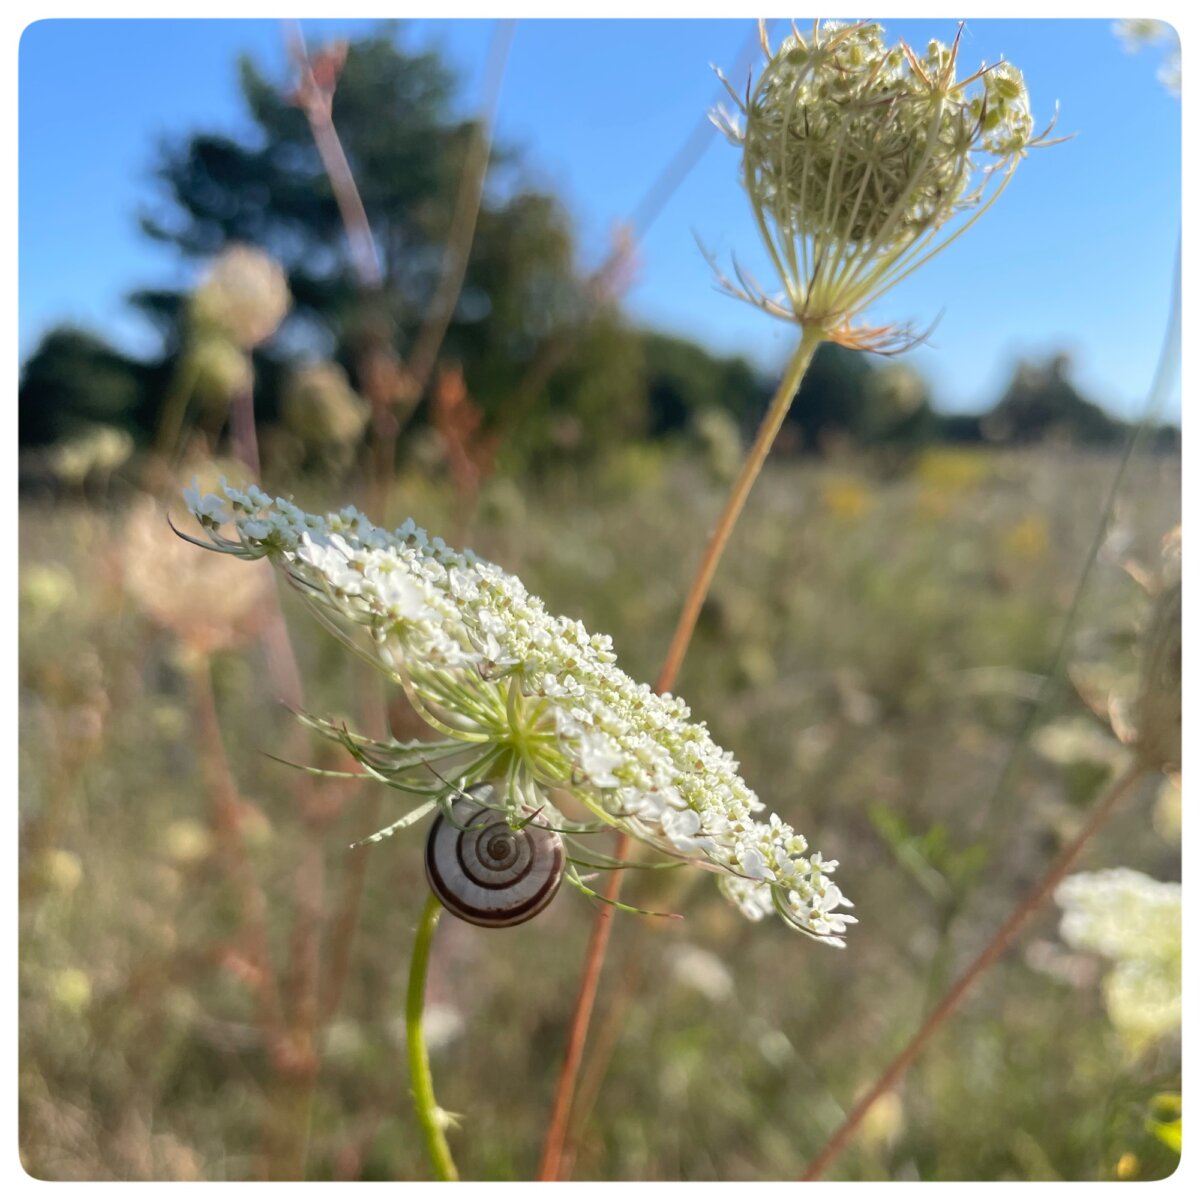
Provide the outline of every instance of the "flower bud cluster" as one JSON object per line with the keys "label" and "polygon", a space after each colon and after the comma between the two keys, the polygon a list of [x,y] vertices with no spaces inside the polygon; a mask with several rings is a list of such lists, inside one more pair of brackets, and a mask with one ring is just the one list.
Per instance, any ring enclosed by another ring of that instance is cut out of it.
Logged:
{"label": "flower bud cluster", "polygon": [[[327,622],[369,630],[373,660],[402,684],[418,712],[447,738],[458,738],[495,773],[533,783],[538,807],[552,788],[567,788],[600,819],[665,852],[722,874],[723,891],[753,920],[774,909],[796,928],[834,945],[854,918],[839,910],[850,905],[829,877],[838,865],[808,852],[807,841],[777,816],[756,820],[764,806],[741,778],[734,758],[715,744],[703,723],[692,722],[685,702],[638,684],[617,667],[610,638],[589,633],[578,621],[552,616],[518,579],[470,552],[456,552],[408,521],[393,533],[377,528],[353,508],[319,518],[253,487],[241,490],[225,485],[221,496],[185,494],[214,548],[249,560],[267,557],[290,576]],[[532,801],[526,792],[512,808],[528,810]],[[235,537],[220,531],[232,519]]]}
{"label": "flower bud cluster", "polygon": [[215,259],[192,299],[191,316],[196,327],[224,335],[236,345],[247,350],[257,346],[276,332],[290,308],[291,298],[284,271],[276,261],[264,252],[251,246],[234,243],[226,247]]}
{"label": "flower bud cluster", "polygon": [[743,288],[725,284],[735,294],[781,316],[846,339],[849,319],[964,229],[967,221],[937,245],[938,234],[959,216],[976,217],[995,199],[1027,149],[1043,142],[1035,134],[1022,74],[1005,62],[959,80],[956,71],[957,48],[933,40],[920,56],[903,43],[888,47],[880,25],[826,22],[805,39],[797,29],[773,52],[763,34],[766,63],[756,83],[742,96],[725,82],[738,111],[714,113],[714,121],[743,152],[742,175],[763,239],[788,293],[783,303],[769,299],[742,278]]}

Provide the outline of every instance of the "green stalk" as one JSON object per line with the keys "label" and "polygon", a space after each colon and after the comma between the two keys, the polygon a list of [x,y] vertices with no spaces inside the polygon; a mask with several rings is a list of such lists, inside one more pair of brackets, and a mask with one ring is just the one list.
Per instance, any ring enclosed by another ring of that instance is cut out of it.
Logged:
{"label": "green stalk", "polygon": [[182,361],[177,367],[163,407],[156,437],[156,447],[163,460],[169,462],[178,451],[188,405],[198,377],[194,357],[189,350],[184,350]]}
{"label": "green stalk", "polygon": [[457,1181],[459,1177],[444,1135],[444,1114],[436,1102],[423,1029],[423,1017],[425,985],[432,940],[443,907],[432,892],[425,905],[417,931],[411,958],[406,1007],[406,1042],[412,1094],[428,1152],[438,1179],[442,1181]]}

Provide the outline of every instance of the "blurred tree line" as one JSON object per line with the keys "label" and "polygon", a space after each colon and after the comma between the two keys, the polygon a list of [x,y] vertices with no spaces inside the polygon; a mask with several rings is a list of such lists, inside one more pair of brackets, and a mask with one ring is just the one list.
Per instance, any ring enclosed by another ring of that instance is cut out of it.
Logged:
{"label": "blurred tree line", "polygon": [[[379,290],[365,295],[355,276],[338,206],[301,108],[251,60],[240,62],[240,90],[257,130],[245,141],[207,132],[161,146],[155,172],[163,193],[155,210],[141,218],[146,234],[200,264],[233,244],[251,244],[269,253],[285,270],[294,303],[281,331],[254,351],[255,410],[263,427],[287,425],[288,393],[307,364],[338,364],[351,388],[362,390],[363,343],[382,339],[402,360],[417,338],[440,278],[444,247],[475,123],[454,116],[454,78],[435,54],[406,51],[387,27],[351,44],[337,81],[334,118],[375,236],[382,276]],[[633,327],[622,315],[615,293],[599,293],[578,262],[569,217],[556,197],[526,186],[518,153],[494,146],[465,280],[439,355],[459,372],[484,430],[491,430],[514,466],[531,467],[552,457],[586,456],[630,440],[753,429],[776,382],[739,358],[717,358],[693,342]],[[935,414],[923,379],[901,362],[877,359],[826,344],[806,377],[779,447],[782,452],[822,452],[844,445],[887,448],[900,453],[936,440],[1028,443],[1054,438],[1095,447],[1119,443],[1126,428],[1080,395],[1069,381],[1066,358],[1020,366],[1000,403],[983,417]],[[22,448],[47,447],[98,428],[116,428],[143,446],[153,438],[187,338],[187,294],[146,290],[129,298],[162,333],[162,354],[151,362],[130,358],[88,331],[63,326],[50,331],[25,364],[19,392],[19,435]],[[418,395],[413,424],[430,420]],[[570,348],[556,360],[545,352],[554,345]]]}

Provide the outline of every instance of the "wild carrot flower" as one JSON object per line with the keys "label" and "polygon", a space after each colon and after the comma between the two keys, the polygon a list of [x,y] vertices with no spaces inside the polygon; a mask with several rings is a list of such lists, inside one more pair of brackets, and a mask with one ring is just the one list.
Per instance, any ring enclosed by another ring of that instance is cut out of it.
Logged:
{"label": "wild carrot flower", "polygon": [[949,47],[934,39],[921,55],[903,43],[888,47],[879,24],[815,23],[807,39],[797,29],[774,51],[761,33],[766,63],[756,82],[741,94],[723,79],[737,109],[713,113],[713,121],[742,152],[742,178],[764,244],[785,291],[772,298],[736,267],[740,286],[720,278],[729,293],[848,346],[879,350],[903,344],[903,337],[891,328],[853,329],[850,322],[869,304],[939,252],[993,204],[1029,148],[1046,143],[1047,130],[1036,136],[1021,72],[1003,62],[957,78],[958,37]]}
{"label": "wild carrot flower", "polygon": [[1181,55],[1179,35],[1169,22],[1154,19],[1136,18],[1115,21],[1114,30],[1128,52],[1135,53],[1148,46],[1160,45],[1164,46],[1164,55],[1157,74],[1160,82],[1172,95],[1179,96],[1181,92]]}
{"label": "wild carrot flower", "polygon": [[251,349],[266,340],[279,328],[292,302],[283,270],[273,258],[254,247],[235,243],[230,245],[215,258],[206,276],[192,297],[191,318],[195,326],[223,335],[242,348]]}
{"label": "wild carrot flower", "polygon": [[125,588],[139,609],[155,623],[173,632],[190,651],[203,655],[230,648],[254,633],[261,621],[262,605],[272,581],[264,566],[240,570],[235,562],[218,560],[205,561],[172,536],[164,524],[159,506],[149,497],[143,497],[130,508],[123,530],[122,549]]}
{"label": "wild carrot flower", "polygon": [[1164,1036],[1178,1027],[1181,1017],[1181,886],[1176,883],[1162,883],[1131,869],[1118,868],[1070,876],[1058,887],[1055,896],[1064,913],[1061,925],[1062,938],[1074,949],[1101,955],[1115,964],[1104,984],[1106,1006],[1116,1029],[1136,1041]]}
{"label": "wild carrot flower", "polygon": [[[554,789],[565,789],[601,820],[671,855],[719,873],[724,893],[752,920],[774,909],[795,928],[834,945],[854,918],[842,911],[850,905],[830,878],[836,869],[776,814],[758,821],[763,805],[739,775],[738,765],[676,696],[656,694],[618,669],[609,637],[590,634],[578,621],[552,616],[516,577],[468,552],[457,552],[408,521],[393,533],[377,528],[352,507],[320,518],[251,486],[243,490],[225,485],[221,495],[184,494],[209,540],[196,543],[248,560],[268,558],[294,582],[324,624],[364,653],[403,687],[414,708],[443,740],[406,744],[376,742],[313,720],[313,726],[341,739],[371,774],[403,790],[432,796],[442,789],[416,782],[423,767],[442,760],[453,761],[459,788],[494,780],[512,824],[531,818],[564,828],[548,797]],[[438,803],[431,798],[377,837],[415,821]]]}

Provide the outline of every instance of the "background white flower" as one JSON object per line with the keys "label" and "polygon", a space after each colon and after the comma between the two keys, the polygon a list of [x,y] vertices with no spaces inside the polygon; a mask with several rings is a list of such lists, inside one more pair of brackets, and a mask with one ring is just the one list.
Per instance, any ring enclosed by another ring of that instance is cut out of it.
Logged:
{"label": "background white flower", "polygon": [[1060,930],[1063,939],[1075,949],[1100,955],[1115,963],[1104,984],[1107,1009],[1115,1027],[1133,1041],[1153,1040],[1175,1031],[1181,1021],[1181,885],[1160,882],[1132,869],[1117,868],[1073,875],[1061,883],[1054,896],[1064,912]]}

